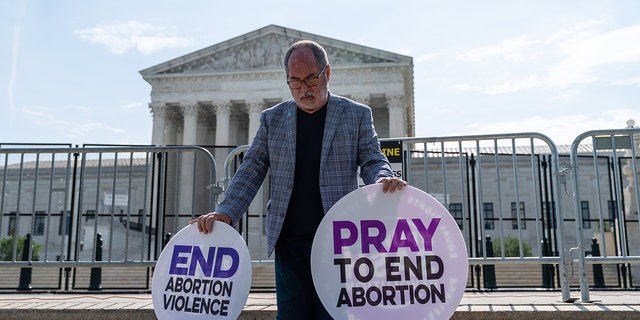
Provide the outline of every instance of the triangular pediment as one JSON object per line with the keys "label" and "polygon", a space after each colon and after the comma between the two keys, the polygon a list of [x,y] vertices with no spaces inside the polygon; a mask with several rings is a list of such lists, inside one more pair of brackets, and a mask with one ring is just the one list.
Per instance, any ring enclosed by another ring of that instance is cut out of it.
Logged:
{"label": "triangular pediment", "polygon": [[324,47],[333,66],[363,64],[389,63],[412,64],[412,58],[405,56],[317,35],[273,25],[265,27],[160,64],[141,71],[140,72],[144,78],[162,75],[179,74],[200,74],[258,69],[281,69],[283,56],[288,47],[294,42],[302,39],[316,41]]}

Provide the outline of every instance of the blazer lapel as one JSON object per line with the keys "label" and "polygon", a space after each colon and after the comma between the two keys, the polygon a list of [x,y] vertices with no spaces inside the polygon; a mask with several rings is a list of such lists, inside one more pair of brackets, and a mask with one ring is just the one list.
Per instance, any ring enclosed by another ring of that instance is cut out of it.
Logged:
{"label": "blazer lapel", "polygon": [[288,149],[290,158],[294,161],[293,163],[295,164],[296,155],[296,151],[297,117],[297,107],[295,103],[290,103],[287,107],[285,111],[285,115],[286,119],[285,120],[287,132],[286,135],[287,139],[286,140],[286,145]]}
{"label": "blazer lapel", "polygon": [[328,103],[327,107],[323,137],[321,156],[321,165],[326,161],[330,147],[332,141],[340,121],[341,113],[341,109],[339,105],[339,99],[334,96],[330,94]]}

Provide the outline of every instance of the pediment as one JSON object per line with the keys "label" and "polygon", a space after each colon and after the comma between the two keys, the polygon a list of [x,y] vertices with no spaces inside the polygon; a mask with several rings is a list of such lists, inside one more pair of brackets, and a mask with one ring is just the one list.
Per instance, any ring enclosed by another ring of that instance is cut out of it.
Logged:
{"label": "pediment", "polygon": [[165,75],[177,74],[202,74],[224,72],[233,72],[256,69],[281,69],[283,56],[288,47],[294,42],[303,39],[316,41],[324,47],[329,57],[330,63],[334,66],[364,64],[389,63],[411,64],[413,58],[397,54],[325,37],[303,32],[274,25],[270,25],[260,29],[171,60],[141,71],[143,78]]}

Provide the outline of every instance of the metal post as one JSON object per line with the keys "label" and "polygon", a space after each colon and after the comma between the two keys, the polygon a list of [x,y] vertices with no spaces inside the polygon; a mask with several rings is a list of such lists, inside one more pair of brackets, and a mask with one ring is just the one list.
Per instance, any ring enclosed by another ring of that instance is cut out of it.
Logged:
{"label": "metal post", "polygon": [[[487,289],[496,289],[497,287],[495,272],[495,265],[483,265],[483,269],[484,287]],[[493,244],[491,237],[487,234],[485,243],[486,247],[486,258],[494,257]]]}
{"label": "metal post", "polygon": [[[101,290],[101,284],[102,268],[98,267],[92,267],[91,270],[89,290]],[[95,250],[95,261],[102,261],[103,245],[102,235],[99,233],[95,236],[97,237],[96,241]]]}
{"label": "metal post", "polygon": [[171,233],[166,233],[164,236],[164,238],[162,243],[162,247],[164,250],[164,248],[168,243],[171,239],[172,235]]}
{"label": "metal post", "polygon": [[[605,287],[605,280],[604,280],[602,264],[594,264],[593,269],[594,287],[598,287],[601,288]],[[599,244],[595,236],[592,240],[591,248],[592,254],[593,257],[597,257],[600,256],[600,251]]]}
{"label": "metal post", "polygon": [[[542,264],[542,286],[545,288],[554,288],[554,266],[550,264]],[[547,238],[543,238],[543,240],[541,240],[542,244],[543,256],[551,256],[551,246]]]}
{"label": "metal post", "polygon": [[[32,267],[24,267],[20,269],[20,276],[18,290],[31,290],[32,288],[31,282],[32,282]],[[31,235],[27,234],[23,242],[22,255],[22,261],[29,261],[29,255],[30,249],[32,245],[31,240]]]}

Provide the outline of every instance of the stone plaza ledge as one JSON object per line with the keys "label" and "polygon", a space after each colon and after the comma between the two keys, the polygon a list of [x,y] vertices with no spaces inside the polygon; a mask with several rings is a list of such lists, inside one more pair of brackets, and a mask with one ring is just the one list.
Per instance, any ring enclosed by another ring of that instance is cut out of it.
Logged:
{"label": "stone plaza ledge", "polygon": [[[562,302],[560,292],[466,292],[460,304],[451,319],[457,320],[470,319],[515,319],[519,320],[538,319],[623,320],[628,319],[640,319],[640,291],[590,291],[591,302]],[[150,294],[115,294],[103,293],[89,294],[7,293],[0,295],[0,319],[7,320],[59,320],[89,319],[96,320],[129,319],[141,320],[157,319],[153,310],[152,298]],[[267,320],[276,319],[275,293],[251,293],[239,318],[241,320]],[[572,297],[580,297],[579,292],[572,292]]]}

